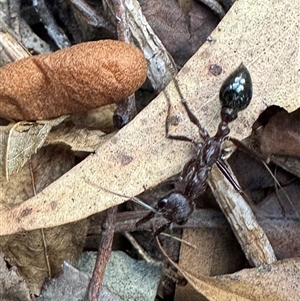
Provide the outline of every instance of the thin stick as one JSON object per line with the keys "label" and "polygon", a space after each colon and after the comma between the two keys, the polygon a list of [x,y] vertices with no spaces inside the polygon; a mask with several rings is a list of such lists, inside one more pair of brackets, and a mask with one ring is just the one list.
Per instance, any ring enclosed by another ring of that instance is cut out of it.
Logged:
{"label": "thin stick", "polygon": [[215,0],[198,0],[198,2],[200,2],[204,4],[210,8],[214,13],[218,15],[221,20],[225,15],[225,12],[220,4]]}
{"label": "thin stick", "polygon": [[49,35],[54,41],[59,48],[63,48],[71,46],[71,44],[69,40],[62,29],[58,26],[55,20],[46,5],[44,0],[33,0],[33,5],[35,8],[47,30]]}
{"label": "thin stick", "polygon": [[106,229],[103,231],[98,250],[98,253],[95,266],[91,280],[89,286],[87,300],[90,301],[98,301],[100,295],[105,269],[111,253],[112,244],[114,233],[114,229],[115,217],[117,210],[117,205],[107,210],[107,216],[105,222]]}
{"label": "thin stick", "polygon": [[[261,154],[260,154],[255,150],[251,148],[250,148],[241,141],[231,137],[230,136],[228,140],[232,142],[237,148],[248,154],[258,161],[262,163],[269,173],[274,180],[276,185],[278,186],[275,185],[277,191],[277,186],[280,188],[289,203],[295,212],[298,219],[299,217],[298,213],[294,205],[286,192],[279,182],[274,174],[269,167],[265,161],[265,160]],[[279,198],[278,196],[279,205],[284,215],[284,210]]]}
{"label": "thin stick", "polygon": [[253,266],[258,266],[262,264],[268,264],[273,263],[276,259],[274,251],[266,235],[263,230],[259,225],[250,207],[243,198],[224,177],[220,170],[215,165],[211,171],[208,182],[219,205],[226,217],[249,262]]}
{"label": "thin stick", "polygon": [[146,262],[151,263],[155,263],[155,259],[154,261],[144,250],[138,243],[135,239],[130,233],[126,232],[123,233],[123,234],[129,241],[132,245],[137,251],[139,254]]}
{"label": "thin stick", "polygon": [[[136,241],[130,233],[127,232],[123,234],[126,236],[126,237],[136,249],[141,256],[143,257],[146,262],[154,264],[155,263],[161,263],[151,258]],[[165,265],[167,264],[162,263],[163,269],[164,274],[168,277],[172,279],[177,282],[181,282],[183,278],[170,268]]]}
{"label": "thin stick", "polygon": [[[153,231],[153,228],[157,228],[161,226],[165,221],[163,216],[158,217],[154,217],[151,221],[143,224],[137,229],[136,226],[137,221],[144,217],[147,211],[128,211],[124,212],[118,212],[116,215],[115,229],[115,233],[129,232],[134,231]],[[194,229],[201,228],[214,228],[218,229],[220,228],[229,227],[229,225],[222,213],[214,210],[206,209],[198,209],[192,214],[187,223],[181,226],[174,223],[172,226],[174,228],[190,228]],[[88,234],[101,234],[101,226],[99,220],[96,218],[92,218],[89,226]],[[269,219],[269,217],[264,217],[264,219]]]}
{"label": "thin stick", "polygon": [[285,190],[279,182],[274,174],[269,167],[266,162],[262,160],[262,162],[265,167],[270,174],[273,179],[274,179],[275,183],[275,187],[277,195],[279,205],[282,211],[283,215],[285,215],[283,206],[281,202],[280,198],[278,194],[279,190],[278,189],[278,186],[283,193],[289,203],[294,211],[298,219],[299,217],[298,213],[293,203]]}
{"label": "thin stick", "polygon": [[12,0],[14,1],[9,1],[10,25],[14,32],[19,36],[20,36],[20,11],[21,1],[19,0]]}
{"label": "thin stick", "polygon": [[130,36],[131,38],[129,27],[126,16],[126,11],[124,3],[124,0],[113,0],[113,2],[115,10],[115,14],[117,21],[117,27],[118,39],[127,43],[130,44]]}
{"label": "thin stick", "polygon": [[194,249],[197,249],[195,245],[192,244],[187,241],[180,238],[176,236],[168,234],[168,233],[163,232],[159,234],[173,239],[182,243],[183,244],[188,245],[186,246],[190,247]]}
{"label": "thin stick", "polygon": [[[124,99],[119,103],[117,108],[114,113],[113,119],[114,121],[114,125],[118,130],[130,122],[137,114],[135,96],[135,94],[131,94],[128,98]],[[126,43],[131,44],[131,35],[129,27],[127,20],[126,11],[124,0],[113,0],[113,1],[117,23],[117,29],[118,39]]]}
{"label": "thin stick", "polygon": [[96,10],[85,1],[83,0],[70,0],[71,5],[73,5],[86,19],[88,23],[89,24],[95,27],[100,28],[105,28],[110,31],[113,31],[113,29],[105,19],[103,16],[96,12]]}

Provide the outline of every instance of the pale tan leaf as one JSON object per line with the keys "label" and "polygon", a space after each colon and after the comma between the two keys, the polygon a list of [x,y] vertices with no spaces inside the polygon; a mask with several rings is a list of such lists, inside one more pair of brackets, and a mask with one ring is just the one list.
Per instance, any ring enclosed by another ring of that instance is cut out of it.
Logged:
{"label": "pale tan leaf", "polygon": [[296,258],[276,262],[270,265],[266,265],[256,268],[243,270],[234,274],[215,277],[208,277],[200,276],[196,277],[181,268],[180,270],[194,288],[206,297],[209,301],[230,301],[234,300],[239,301],[264,301],[268,300],[277,301],[291,301],[298,300],[300,295],[300,288],[299,284],[300,278],[300,260]]}
{"label": "pale tan leaf", "polygon": [[99,130],[94,129],[94,130],[90,129],[77,127],[74,125],[70,126],[64,125],[64,126],[50,132],[45,142],[45,145],[59,143],[63,143],[70,146],[73,151],[77,151],[88,152],[92,153],[104,142],[110,138],[114,134],[107,135]]}
{"label": "pale tan leaf", "polygon": [[114,131],[113,116],[116,109],[116,104],[112,104],[106,106],[85,112],[80,113],[71,115],[70,117],[73,122],[78,126],[94,128],[98,129],[106,133],[110,133]]}
{"label": "pale tan leaf", "polygon": [[1,139],[0,152],[0,166],[2,174],[8,178],[10,175],[18,171],[39,148],[42,147],[45,140],[52,127],[57,125],[63,121],[67,116],[61,116],[61,117],[47,121],[29,122],[20,122],[0,127],[0,135]]}
{"label": "pale tan leaf", "polygon": [[230,228],[228,227],[221,228],[213,228],[191,229],[185,229],[183,240],[186,241],[195,246],[195,249],[186,244],[182,244],[180,252],[180,266],[194,275],[199,275],[212,276],[231,273],[240,268],[238,261],[244,259],[244,256]]}
{"label": "pale tan leaf", "polygon": [[[247,136],[254,121],[267,104],[275,104],[283,106],[289,111],[295,110],[299,105],[299,68],[298,64],[299,47],[298,42],[300,9],[296,8],[296,3],[268,0],[252,2],[250,7],[248,1],[237,1],[210,38],[188,62],[180,72],[178,78],[181,89],[191,108],[199,117],[202,124],[214,135],[218,125],[220,107],[218,99],[219,88],[226,77],[243,61],[250,71],[253,82],[253,99],[249,106],[231,126],[233,137],[240,138]],[[115,205],[122,203],[125,199],[104,191],[96,186],[133,196],[171,176],[179,172],[190,157],[194,154],[190,143],[168,140],[165,135],[165,123],[167,112],[167,101],[163,92],[131,122],[90,156],[35,197],[16,207],[0,214],[0,219],[3,223],[0,229],[1,234],[15,233],[21,228],[26,230],[58,225],[78,220]],[[177,130],[180,134],[197,137],[197,130],[191,125],[183,111],[178,94],[172,83],[167,87],[174,109],[178,110],[178,117],[182,120]],[[223,70],[222,74],[216,77],[209,72],[209,66],[213,63],[220,65]],[[52,209],[49,202],[54,198],[57,202],[56,208]],[[23,211],[30,210],[33,213],[24,217]]]}

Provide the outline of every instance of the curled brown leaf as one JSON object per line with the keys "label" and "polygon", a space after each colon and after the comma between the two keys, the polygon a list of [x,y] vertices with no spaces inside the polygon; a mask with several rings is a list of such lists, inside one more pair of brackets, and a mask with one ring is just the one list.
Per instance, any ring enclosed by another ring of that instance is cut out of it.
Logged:
{"label": "curled brown leaf", "polygon": [[48,55],[38,55],[9,64],[0,69],[0,117],[11,120],[38,120],[54,118],[63,115],[85,111],[116,102],[130,95],[142,85],[146,78],[147,64],[142,52],[134,46],[119,41],[107,40],[83,43]]}
{"label": "curled brown leaf", "polygon": [[300,108],[294,111],[289,113],[284,109],[280,107],[276,106],[270,106],[264,111],[256,122],[254,128],[260,147],[261,152],[265,157],[269,157],[272,155],[284,155],[291,156],[300,157],[300,112]]}

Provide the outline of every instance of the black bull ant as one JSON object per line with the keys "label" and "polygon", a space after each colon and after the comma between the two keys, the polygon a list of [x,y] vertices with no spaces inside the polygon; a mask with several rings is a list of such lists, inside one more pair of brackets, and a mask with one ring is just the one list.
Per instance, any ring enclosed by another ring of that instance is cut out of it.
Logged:
{"label": "black bull ant", "polygon": [[[238,112],[245,109],[249,104],[252,97],[252,83],[250,73],[242,63],[224,82],[220,89],[219,96],[222,107],[221,112],[221,121],[218,127],[217,133],[211,138],[207,131],[201,125],[197,117],[190,110],[185,99],[181,96],[182,102],[191,122],[197,126],[201,137],[203,141],[202,143],[196,142],[189,138],[184,136],[172,136],[167,133],[167,137],[173,139],[187,141],[193,143],[196,149],[196,154],[184,167],[179,180],[179,187],[183,187],[183,189],[173,191],[159,201],[155,207],[156,211],[162,214],[168,222],[156,230],[155,235],[160,233],[173,222],[179,225],[184,225],[194,210],[194,204],[193,200],[204,192],[207,186],[207,179],[213,165],[216,164],[224,175],[232,182],[230,178],[229,173],[221,158],[222,145],[225,140],[229,138],[229,123],[238,118]],[[137,227],[153,218],[156,212],[151,212],[136,223]]]}

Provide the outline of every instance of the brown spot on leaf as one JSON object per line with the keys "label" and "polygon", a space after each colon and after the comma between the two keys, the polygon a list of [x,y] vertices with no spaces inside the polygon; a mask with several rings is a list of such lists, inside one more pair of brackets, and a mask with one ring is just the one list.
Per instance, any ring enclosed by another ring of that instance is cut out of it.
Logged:
{"label": "brown spot on leaf", "polygon": [[57,206],[57,202],[56,201],[52,201],[50,204],[51,209],[54,210]]}
{"label": "brown spot on leaf", "polygon": [[32,210],[32,208],[27,208],[23,210],[20,215],[21,217],[22,218],[23,218],[31,214]]}
{"label": "brown spot on leaf", "polygon": [[124,155],[123,155],[121,159],[121,163],[124,167],[124,165],[128,165],[133,159],[133,158],[132,156]]}
{"label": "brown spot on leaf", "polygon": [[211,64],[209,67],[209,71],[212,75],[217,76],[221,74],[222,72],[222,67],[216,64]]}

